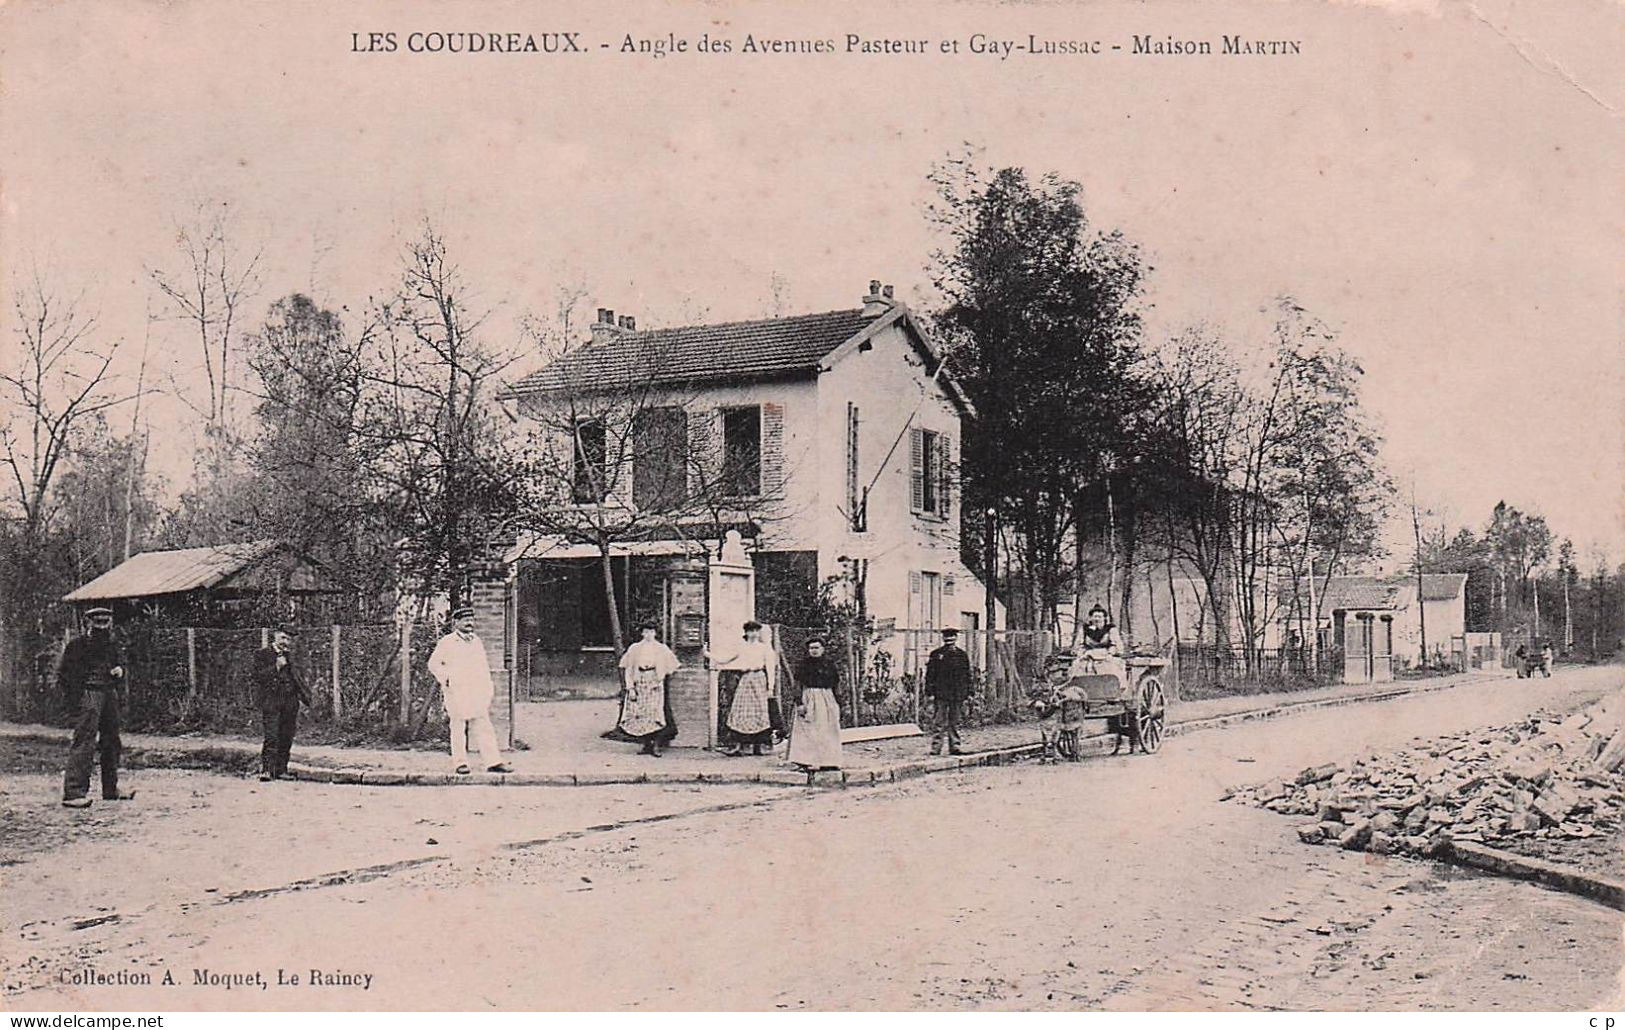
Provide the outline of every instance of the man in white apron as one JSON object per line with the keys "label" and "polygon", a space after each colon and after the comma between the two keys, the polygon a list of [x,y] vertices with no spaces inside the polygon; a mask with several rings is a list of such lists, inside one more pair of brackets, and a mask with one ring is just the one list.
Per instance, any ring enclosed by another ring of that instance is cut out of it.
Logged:
{"label": "man in white apron", "polygon": [[452,761],[456,774],[469,774],[468,739],[470,734],[489,772],[512,772],[511,766],[504,763],[489,711],[495,693],[484,644],[474,632],[473,608],[463,607],[452,612],[453,631],[439,641],[428,661],[428,668],[440,685],[443,702],[449,717]]}

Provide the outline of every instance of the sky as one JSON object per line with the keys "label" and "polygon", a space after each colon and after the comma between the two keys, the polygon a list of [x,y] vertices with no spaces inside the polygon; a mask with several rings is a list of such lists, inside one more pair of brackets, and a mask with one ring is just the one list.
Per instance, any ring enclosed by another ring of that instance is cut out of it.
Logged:
{"label": "sky", "polygon": [[[118,370],[132,380],[143,342],[183,390],[198,377],[183,326],[146,317],[164,311],[147,270],[175,267],[174,227],[200,199],[228,201],[243,239],[265,245],[263,285],[248,315],[295,289],[356,312],[393,282],[402,241],[426,214],[440,226],[492,316],[485,331],[510,339],[524,311],[548,312],[561,288],[582,287],[589,305],[637,315],[641,327],[764,315],[778,279],[788,311],[854,307],[872,277],[895,284],[900,298],[927,299],[929,254],[941,243],[926,214],[931,166],[970,147],[981,162],[1078,180],[1090,223],[1136,240],[1149,260],[1147,337],[1160,340],[1197,319],[1253,334],[1274,297],[1287,292],[1332,327],[1365,369],[1364,400],[1384,429],[1387,465],[1437,521],[1481,527],[1497,499],[1544,514],[1558,535],[1625,560],[1625,73],[1617,61],[1625,4],[1576,0],[1560,16],[1513,3],[730,3],[502,4],[13,2],[0,10],[0,289],[37,267],[65,290],[84,288],[105,336],[125,339]],[[973,33],[1024,43],[1029,35],[1131,46],[1132,34],[1214,41],[1224,34],[1300,41],[1295,57],[970,54]],[[577,32],[586,54],[407,53],[413,31]],[[183,482],[197,424],[173,398],[149,400],[157,467]],[[834,41],[833,55],[740,54],[744,35]],[[928,40],[927,54],[842,53],[847,35]],[[618,52],[625,37],[688,39],[690,51],[659,58]],[[396,32],[395,53],[355,53],[352,33]],[[732,40],[733,54],[696,53],[702,33]]]}

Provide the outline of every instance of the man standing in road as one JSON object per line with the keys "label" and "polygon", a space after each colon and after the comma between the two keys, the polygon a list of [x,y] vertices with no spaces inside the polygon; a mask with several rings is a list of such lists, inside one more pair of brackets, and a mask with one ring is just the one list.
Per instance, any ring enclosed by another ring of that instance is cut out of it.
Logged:
{"label": "man standing in road", "polygon": [[489,712],[494,690],[484,644],[474,631],[474,610],[469,607],[460,607],[452,613],[453,630],[439,641],[428,661],[428,668],[440,685],[444,705],[450,720],[450,742],[453,766],[457,774],[470,774],[467,737],[471,736],[489,772],[512,772],[511,767],[504,763]]}
{"label": "man standing in road", "polygon": [[65,770],[62,805],[82,810],[92,804],[88,794],[91,763],[99,752],[103,800],[129,800],[135,794],[118,789],[118,767],[121,751],[121,700],[119,691],[125,676],[122,654],[112,632],[113,613],[108,607],[95,607],[86,612],[90,627],[88,632],[70,641],[65,647],[59,667],[59,683],[70,706],[76,706],[78,715]]}
{"label": "man standing in road", "polygon": [[297,722],[299,705],[312,703],[311,695],[298,672],[291,653],[293,629],[279,626],[273,633],[271,645],[255,651],[252,680],[263,722],[262,768],[259,779],[264,782],[285,778]]}
{"label": "man standing in road", "polygon": [[946,735],[950,755],[962,754],[959,727],[961,704],[970,696],[971,676],[968,655],[957,644],[958,631],[950,627],[942,630],[943,643],[929,655],[925,673],[924,694],[932,703],[932,733],[930,751],[932,755],[941,755],[943,740]]}

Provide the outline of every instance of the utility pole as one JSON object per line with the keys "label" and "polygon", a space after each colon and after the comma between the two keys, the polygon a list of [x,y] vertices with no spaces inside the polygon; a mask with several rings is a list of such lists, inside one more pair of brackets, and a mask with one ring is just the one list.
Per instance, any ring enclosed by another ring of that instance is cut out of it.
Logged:
{"label": "utility pole", "polygon": [[1425,596],[1421,546],[1420,523],[1416,499],[1415,481],[1413,477],[1412,514],[1415,543],[1415,568],[1418,592],[1417,599],[1421,654],[1421,662],[1424,668],[1428,663],[1428,656],[1425,611]]}

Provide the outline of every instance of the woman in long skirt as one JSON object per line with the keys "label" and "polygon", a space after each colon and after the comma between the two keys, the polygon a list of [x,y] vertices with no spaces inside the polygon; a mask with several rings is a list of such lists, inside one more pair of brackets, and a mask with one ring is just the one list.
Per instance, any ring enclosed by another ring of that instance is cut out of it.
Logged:
{"label": "woman in long skirt", "polygon": [[624,739],[643,744],[642,753],[660,758],[660,746],[668,743],[677,735],[665,679],[681,666],[673,651],[655,639],[657,626],[651,620],[640,627],[642,639],[628,648],[619,663],[623,677],[622,705],[617,729]]}
{"label": "woman in long skirt", "polygon": [[771,645],[761,639],[762,624],[752,620],[743,624],[743,638],[734,656],[713,662],[713,667],[720,670],[733,670],[740,673],[725,723],[731,737],[723,753],[729,756],[740,756],[744,747],[751,746],[756,757],[762,755],[764,746],[771,746],[773,738],[770,714],[770,700],[776,693],[778,657]]}
{"label": "woman in long skirt", "polygon": [[807,771],[810,777],[815,771],[841,768],[840,709],[837,694],[840,684],[839,669],[824,654],[824,642],[816,637],[807,642],[807,656],[798,663],[795,676],[801,693],[795,712],[787,760]]}

